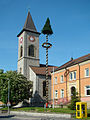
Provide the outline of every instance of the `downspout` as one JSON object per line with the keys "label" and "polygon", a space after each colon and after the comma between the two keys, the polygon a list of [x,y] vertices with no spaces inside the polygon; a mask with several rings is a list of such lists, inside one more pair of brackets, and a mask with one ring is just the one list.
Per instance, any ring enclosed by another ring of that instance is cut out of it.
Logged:
{"label": "downspout", "polygon": [[67,89],[67,74],[66,77],[66,100],[68,101]]}
{"label": "downspout", "polygon": [[67,89],[67,68],[65,68],[66,78],[66,101],[68,101]]}
{"label": "downspout", "polygon": [[80,75],[80,65],[78,63],[79,69],[79,97],[81,100],[81,86]]}

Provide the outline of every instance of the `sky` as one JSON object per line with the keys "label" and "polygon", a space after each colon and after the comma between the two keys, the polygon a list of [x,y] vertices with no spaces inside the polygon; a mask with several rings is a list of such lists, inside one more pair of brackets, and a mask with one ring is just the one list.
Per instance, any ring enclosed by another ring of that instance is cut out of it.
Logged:
{"label": "sky", "polygon": [[[87,54],[90,53],[90,0],[0,0],[0,69],[4,69],[4,71],[15,70],[17,70],[18,52],[18,40],[17,36],[18,34],[22,29],[24,25],[28,12],[29,10],[30,12],[32,17],[35,25],[38,32],[41,32],[47,18],[48,17],[49,17],[51,26],[53,31],[53,35],[49,36],[49,41],[52,45],[52,48],[49,49],[49,64],[52,65],[59,66],[69,61],[72,57],[75,59],[82,56]],[[39,38],[39,51],[40,63],[45,64],[46,60],[46,52],[44,48],[42,48],[42,43],[45,42],[45,35],[41,34]]]}

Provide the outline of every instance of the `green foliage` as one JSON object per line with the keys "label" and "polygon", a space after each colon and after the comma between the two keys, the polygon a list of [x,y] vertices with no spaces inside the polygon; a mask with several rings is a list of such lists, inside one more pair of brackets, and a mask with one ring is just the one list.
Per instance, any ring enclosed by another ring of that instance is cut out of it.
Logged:
{"label": "green foliage", "polygon": [[50,35],[53,34],[52,28],[51,27],[49,18],[47,18],[46,22],[41,32],[44,34]]}
{"label": "green foliage", "polygon": [[0,69],[0,74],[1,74],[5,71],[3,69]]}
{"label": "green foliage", "polygon": [[76,102],[80,102],[80,98],[78,97],[78,93],[75,91],[77,90],[73,91],[73,95],[71,97],[71,101],[69,106],[68,107],[72,110],[76,110]]}
{"label": "green foliage", "polygon": [[30,90],[32,87],[32,83],[26,79],[23,75],[19,74],[15,71],[7,71],[6,73],[2,73],[0,77],[0,100],[6,104],[8,99],[8,80],[10,80],[10,102],[13,106],[13,104],[17,104],[19,102],[23,101],[24,99],[28,99],[31,95]]}

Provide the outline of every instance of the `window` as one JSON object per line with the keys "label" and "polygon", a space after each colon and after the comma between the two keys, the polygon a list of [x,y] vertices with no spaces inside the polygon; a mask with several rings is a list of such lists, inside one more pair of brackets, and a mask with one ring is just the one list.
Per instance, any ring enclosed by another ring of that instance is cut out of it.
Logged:
{"label": "window", "polygon": [[86,96],[90,96],[90,86],[86,86]]}
{"label": "window", "polygon": [[23,55],[23,47],[21,45],[20,50],[20,57],[24,56]]}
{"label": "window", "polygon": [[73,75],[71,71],[70,76],[70,80],[74,79],[73,78]]}
{"label": "window", "polygon": [[28,56],[30,56],[34,57],[34,45],[30,45],[28,48]]}
{"label": "window", "polygon": [[61,98],[64,98],[64,89],[61,89]]}
{"label": "window", "polygon": [[61,83],[63,83],[64,82],[63,77],[63,75],[61,75]]}
{"label": "window", "polygon": [[89,75],[89,68],[86,68],[85,71],[85,77],[88,77]]}
{"label": "window", "polygon": [[55,84],[57,84],[57,77],[55,77]]}
{"label": "window", "polygon": [[76,80],[76,71],[74,71],[74,80]]}
{"label": "window", "polygon": [[70,80],[76,80],[76,71],[72,71],[74,72],[70,72],[69,76],[70,78]]}
{"label": "window", "polygon": [[58,92],[59,91],[55,90],[55,98],[58,98]]}

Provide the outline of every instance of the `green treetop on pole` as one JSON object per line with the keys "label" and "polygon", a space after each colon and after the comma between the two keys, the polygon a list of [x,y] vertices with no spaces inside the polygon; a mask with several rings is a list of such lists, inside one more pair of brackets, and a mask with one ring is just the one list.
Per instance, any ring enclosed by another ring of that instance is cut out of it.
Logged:
{"label": "green treetop on pole", "polygon": [[46,22],[41,32],[44,34],[50,35],[53,34],[52,28],[51,27],[49,18],[47,18]]}

